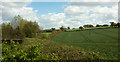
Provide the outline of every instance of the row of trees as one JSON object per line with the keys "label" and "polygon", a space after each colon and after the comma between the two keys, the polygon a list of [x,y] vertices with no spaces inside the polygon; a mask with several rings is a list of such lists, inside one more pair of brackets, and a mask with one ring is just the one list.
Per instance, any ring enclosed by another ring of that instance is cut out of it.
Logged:
{"label": "row of trees", "polygon": [[30,38],[34,36],[35,36],[36,33],[40,30],[39,27],[38,23],[36,22],[29,21],[25,20],[21,17],[18,15],[19,16],[15,16],[13,20],[11,22],[7,23],[3,23],[2,26],[2,38],[5,39],[23,39],[25,37],[30,37]]}
{"label": "row of trees", "polygon": [[118,22],[119,23],[111,22],[110,23],[111,25],[109,26],[114,27],[120,27],[120,23]]}
{"label": "row of trees", "polygon": [[[110,22],[110,25],[105,24],[103,25],[96,24],[98,25],[94,26],[90,24],[84,25],[79,27],[80,30],[83,30],[84,28],[97,27],[120,27],[120,23],[118,22],[119,23]],[[64,28],[66,27],[62,26],[61,25],[60,30],[65,31],[68,29],[69,31],[70,27]],[[57,30],[55,28],[51,28],[52,31]],[[75,29],[74,27],[73,29]]]}

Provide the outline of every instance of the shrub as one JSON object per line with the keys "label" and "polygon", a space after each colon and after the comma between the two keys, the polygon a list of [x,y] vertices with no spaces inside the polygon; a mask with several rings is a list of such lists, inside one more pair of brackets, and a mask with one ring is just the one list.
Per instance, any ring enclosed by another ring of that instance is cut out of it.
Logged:
{"label": "shrub", "polygon": [[17,61],[30,60],[58,60],[58,56],[57,58],[56,54],[48,55],[49,54],[45,55],[43,54],[42,56],[38,51],[39,49],[37,48],[39,48],[41,44],[40,43],[35,45],[30,46],[28,49],[24,50],[19,50],[18,52],[19,47],[18,49],[19,45],[19,43],[15,44],[15,42],[11,40],[10,45],[6,45],[4,42],[2,46],[3,46],[2,51],[3,54],[2,61],[8,61],[6,60],[13,61]]}

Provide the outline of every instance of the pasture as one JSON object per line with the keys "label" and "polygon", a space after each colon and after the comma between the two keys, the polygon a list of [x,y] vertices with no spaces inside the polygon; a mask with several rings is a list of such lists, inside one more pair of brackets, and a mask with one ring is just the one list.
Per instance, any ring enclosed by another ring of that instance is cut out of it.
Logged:
{"label": "pasture", "polygon": [[52,40],[61,44],[63,44],[71,46],[71,45],[77,47],[83,48],[84,50],[98,52],[104,59],[109,60],[117,59],[118,55],[118,28],[106,28],[108,29],[103,29],[87,30],[81,31],[67,32],[63,32],[58,34],[51,39]]}

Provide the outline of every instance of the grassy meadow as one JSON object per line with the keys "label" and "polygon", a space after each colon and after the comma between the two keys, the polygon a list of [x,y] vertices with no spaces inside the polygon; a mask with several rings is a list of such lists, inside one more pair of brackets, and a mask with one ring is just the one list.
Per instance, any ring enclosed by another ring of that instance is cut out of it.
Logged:
{"label": "grassy meadow", "polygon": [[99,55],[103,57],[104,59],[109,60],[118,59],[118,28],[109,28],[107,29],[102,29],[88,30],[80,31],[68,32],[64,32],[60,33],[52,38],[52,40],[56,42],[61,44],[74,46],[76,47],[80,47],[88,51],[100,52],[99,53]]}

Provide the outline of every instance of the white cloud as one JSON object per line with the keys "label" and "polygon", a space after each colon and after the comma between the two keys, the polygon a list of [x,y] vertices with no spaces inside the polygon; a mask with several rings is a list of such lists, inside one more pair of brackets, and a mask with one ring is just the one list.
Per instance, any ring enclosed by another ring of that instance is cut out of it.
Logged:
{"label": "white cloud", "polygon": [[[72,6],[69,6],[64,9],[64,13],[68,16],[81,16],[81,14],[85,14],[89,11],[87,9],[89,8],[84,7],[74,6],[70,5]],[[86,9],[86,10],[85,11],[85,9]]]}
{"label": "white cloud", "polygon": [[115,22],[116,24],[116,21],[114,20],[109,20],[109,22]]}
{"label": "white cloud", "polygon": [[72,2],[118,2],[120,0],[69,0]]}
{"label": "white cloud", "polygon": [[53,13],[49,13],[45,15],[42,15],[40,16],[39,21],[41,24],[40,25],[44,28],[50,28],[54,27],[57,28],[61,26],[62,25],[64,25],[65,18],[65,14],[63,13],[57,13],[59,14]]}
{"label": "white cloud", "polygon": [[119,9],[118,7],[118,17],[120,23],[120,1],[118,4]]}
{"label": "white cloud", "polygon": [[[66,16],[69,16],[71,21],[74,21],[72,20],[79,22],[83,24],[94,24],[92,25],[101,24],[108,24],[110,20],[115,20],[113,21],[117,22],[118,16],[118,4],[110,5],[109,3],[110,6],[105,5],[107,6],[102,6],[102,4],[100,5],[94,6],[90,6],[91,5],[87,3],[86,5],[68,5],[64,10],[64,14],[65,12]],[[89,5],[89,6],[85,6],[88,5]],[[90,1],[89,3],[91,3]]]}
{"label": "white cloud", "polygon": [[32,0],[0,0],[0,1],[5,2],[32,2]]}
{"label": "white cloud", "polygon": [[[48,29],[54,27],[54,28],[58,28],[62,26],[66,27],[70,26],[71,28],[78,27],[83,24],[80,23],[80,21],[74,21],[74,18],[67,18],[65,14],[63,13],[49,13],[45,15],[42,15],[40,16],[39,21],[41,24],[39,25],[46,29],[47,28]],[[77,18],[77,17],[76,16],[76,18]]]}
{"label": "white cloud", "polygon": [[99,5],[103,6],[107,6],[112,5],[113,6],[119,3],[117,2],[71,2],[69,3],[68,4],[68,5],[77,6],[99,6]]}
{"label": "white cloud", "polygon": [[[4,2],[2,2],[2,4],[0,4],[0,6],[2,8],[2,11],[0,12],[0,14],[2,14],[2,17],[1,18],[2,18],[2,21],[6,22],[6,21],[11,21],[13,19],[13,17],[17,16],[17,15],[19,15],[24,18],[24,19],[31,20],[31,21],[38,21],[37,10],[34,10],[32,7],[26,7],[28,4],[30,4],[32,0],[26,0],[27,2],[21,1],[21,0],[13,0],[13,1],[10,1],[10,0],[4,0]],[[17,3],[16,1],[18,1]],[[19,2],[20,1],[20,2]]]}
{"label": "white cloud", "polygon": [[72,18],[66,19],[65,25],[66,24],[68,25],[65,27],[70,26],[72,28],[79,28],[77,27],[84,25],[79,21],[73,21],[73,19]]}

